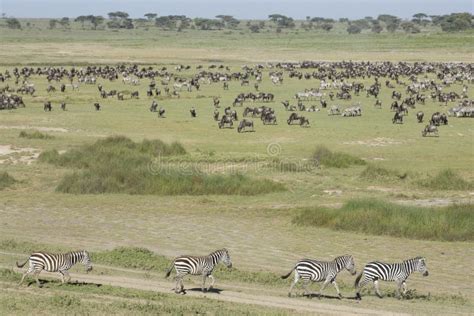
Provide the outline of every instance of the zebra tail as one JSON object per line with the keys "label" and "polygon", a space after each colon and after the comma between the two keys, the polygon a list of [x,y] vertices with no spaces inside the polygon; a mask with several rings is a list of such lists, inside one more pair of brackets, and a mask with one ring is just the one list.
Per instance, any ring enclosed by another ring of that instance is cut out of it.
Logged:
{"label": "zebra tail", "polygon": [[174,260],[173,262],[167,270],[165,276],[165,278],[168,278],[169,277],[174,266]]}
{"label": "zebra tail", "polygon": [[358,285],[361,278],[362,278],[363,272],[361,272],[357,277],[354,284],[354,286],[356,289]]}
{"label": "zebra tail", "polygon": [[24,263],[20,264],[19,264],[17,260],[16,265],[18,268],[21,268],[27,263],[29,259],[27,259]]}
{"label": "zebra tail", "polygon": [[281,276],[281,279],[287,279],[292,273],[295,269],[297,267],[294,267],[288,274],[284,275]]}

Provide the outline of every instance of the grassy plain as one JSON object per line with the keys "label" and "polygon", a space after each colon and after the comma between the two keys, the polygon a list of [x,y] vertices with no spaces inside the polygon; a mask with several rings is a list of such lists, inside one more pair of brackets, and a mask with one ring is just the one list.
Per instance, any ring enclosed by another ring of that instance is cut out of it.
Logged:
{"label": "grassy plain", "polygon": [[[256,132],[239,134],[233,129],[219,130],[212,118],[212,97],[219,96],[224,107],[229,105],[238,93],[253,91],[252,83],[248,88],[231,81],[229,91],[222,90],[221,84],[203,85],[201,91],[183,92],[180,99],[158,98],[158,103],[166,109],[166,119],[161,119],[147,110],[152,100],[146,97],[147,79],[137,87],[124,86],[121,82],[101,82],[106,90],[140,90],[140,100],[99,99],[96,86],[81,85],[79,92],[46,93],[47,80],[32,77],[38,91],[35,97],[24,96],[27,108],[0,112],[0,172],[6,172],[16,180],[0,192],[0,235],[3,241],[14,239],[20,244],[0,243],[0,264],[9,267],[35,247],[57,250],[85,248],[97,253],[100,264],[134,269],[136,279],[162,282],[161,266],[140,265],[140,260],[167,260],[182,253],[203,254],[222,247],[229,249],[238,273],[219,271],[223,291],[238,286],[256,295],[286,296],[288,283],[268,281],[286,272],[302,257],[329,259],[347,252],[355,256],[358,269],[371,260],[397,261],[419,255],[426,256],[431,276],[426,278],[416,275],[409,279],[409,287],[417,290],[415,299],[404,301],[369,297],[361,303],[363,307],[384,311],[429,314],[470,313],[474,298],[471,267],[474,256],[472,240],[456,241],[423,240],[414,234],[404,238],[294,224],[293,220],[303,208],[323,208],[326,213],[352,199],[371,198],[407,205],[436,206],[454,203],[472,204],[474,130],[470,119],[450,118],[447,126],[440,127],[440,137],[421,137],[422,124],[417,124],[412,110],[402,126],[391,124],[390,89],[382,88],[383,110],[373,108],[373,99],[362,94],[349,102],[329,102],[347,105],[360,101],[363,108],[363,117],[349,118],[327,115],[326,111],[307,113],[312,127],[288,126],[285,121],[288,115],[279,102],[288,99],[293,103],[296,91],[319,86],[319,80],[286,79],[282,86],[272,86],[266,73],[259,91],[274,92],[278,126],[263,126],[256,118]],[[172,70],[178,62],[193,67],[179,76],[190,77],[198,64],[225,64],[238,72],[243,64],[271,61],[312,59],[334,60],[473,61],[471,33],[400,35],[357,35],[293,32],[289,34],[264,33],[260,34],[186,31],[181,33],[150,30],[118,31],[7,31],[1,30],[0,70],[25,65],[75,65],[129,62],[166,66]],[[250,196],[231,195],[171,196],[112,194],[63,194],[55,190],[72,169],[39,162],[36,158],[41,152],[76,150],[111,135],[123,135],[137,142],[150,139],[182,143],[187,153],[179,158],[167,158],[166,164],[181,168],[195,167],[212,174],[225,175],[239,172],[253,179],[268,179],[285,185],[286,191]],[[95,289],[53,285],[40,294],[34,289],[16,289],[12,284],[19,278],[4,271],[1,275],[3,312],[28,314],[31,302],[46,312],[68,309],[60,304],[71,301],[77,313],[141,313],[154,312],[155,294],[165,303],[158,305],[169,313],[197,311],[248,313],[287,313],[286,309],[264,310],[259,307],[218,303],[146,292],[128,293],[129,289],[107,288],[94,299]],[[306,168],[319,145],[363,159],[366,164],[337,168],[322,164],[319,168]],[[132,263],[124,264],[121,258],[108,252],[117,247],[138,247],[150,249],[157,257],[130,255]],[[440,181],[436,176],[448,169],[469,184],[450,190],[432,184]],[[437,110],[447,110],[429,99],[422,109],[427,117]],[[344,272],[340,277],[346,294],[351,295],[353,278]],[[285,171],[281,163],[292,163],[305,167],[297,172]],[[95,272],[119,276],[125,272],[101,267]],[[53,103],[53,111],[45,114],[42,105],[47,99]],[[355,302],[330,300],[330,304],[351,307]],[[193,120],[188,113],[191,106],[196,107],[199,116]],[[456,83],[447,89],[460,93],[462,86]],[[103,110],[95,113],[92,104],[99,101]],[[67,112],[59,111],[60,101],[67,102]],[[85,291],[87,298],[77,298],[77,291]],[[382,284],[389,294],[394,285]],[[25,304],[25,292],[33,294]],[[130,295],[142,301],[126,301]],[[52,137],[39,137],[35,130]],[[21,241],[34,245],[26,248]],[[465,229],[472,232],[472,222]]]}

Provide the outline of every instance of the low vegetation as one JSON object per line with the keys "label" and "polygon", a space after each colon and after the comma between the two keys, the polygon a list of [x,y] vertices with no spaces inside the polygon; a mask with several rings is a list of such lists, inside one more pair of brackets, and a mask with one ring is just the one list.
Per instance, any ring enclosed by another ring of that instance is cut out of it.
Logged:
{"label": "low vegetation", "polygon": [[[243,304],[222,302],[205,298],[186,297],[184,305],[182,296],[171,294],[165,294],[156,292],[90,283],[74,283],[62,285],[59,280],[52,280],[43,288],[40,295],[34,292],[25,297],[20,297],[15,292],[5,291],[0,298],[0,314],[29,314],[36,311],[46,314],[110,314],[129,315],[170,314],[174,315],[193,314],[224,314],[228,315],[243,314],[286,314],[274,309]],[[14,288],[21,278],[21,274],[5,269],[0,269],[0,280],[6,288]]]}
{"label": "low vegetation", "polygon": [[434,176],[426,180],[418,182],[423,187],[434,190],[474,190],[474,182],[465,180],[458,174],[454,171],[450,169],[444,169]]}
{"label": "low vegetation", "polygon": [[319,145],[315,150],[312,156],[313,161],[318,165],[322,165],[327,167],[340,168],[347,168],[353,165],[366,165],[365,161],[359,158],[346,153],[338,152],[334,152],[330,151],[327,147]]}
{"label": "low vegetation", "polygon": [[370,164],[361,172],[360,177],[363,179],[372,181],[375,180],[403,180],[407,178],[408,174],[406,173],[399,173],[398,171],[394,170],[387,169],[383,167],[378,166],[371,164]]}
{"label": "low vegetation", "polygon": [[455,205],[439,208],[429,208],[414,206],[405,206],[373,199],[361,199],[359,200],[352,200],[343,205],[340,209],[334,209],[323,207],[312,207],[301,210],[293,219],[294,224],[306,226],[324,227],[336,230],[344,230],[376,235],[386,235],[405,238],[450,241],[474,241],[474,220],[473,205],[469,204],[461,205]]}
{"label": "low vegetation", "polygon": [[39,131],[36,130],[32,132],[22,131],[21,131],[19,135],[20,138],[33,139],[52,139],[55,137],[46,133],[43,133]]}
{"label": "low vegetation", "polygon": [[0,172],[0,190],[2,190],[12,185],[17,182],[15,179],[6,172]]}
{"label": "low vegetation", "polygon": [[179,168],[179,165],[165,164],[160,160],[160,156],[177,156],[186,154],[185,150],[180,143],[166,144],[158,140],[145,140],[140,143],[136,143],[125,137],[117,136],[99,140],[94,144],[71,150],[61,155],[55,150],[45,152],[40,155],[38,160],[59,166],[80,169],[63,177],[56,189],[58,192],[78,194],[124,193],[133,194],[174,195],[194,195],[213,194],[236,195],[255,195],[284,190],[284,185],[265,179],[252,179],[241,174],[217,175],[208,175],[192,168]]}

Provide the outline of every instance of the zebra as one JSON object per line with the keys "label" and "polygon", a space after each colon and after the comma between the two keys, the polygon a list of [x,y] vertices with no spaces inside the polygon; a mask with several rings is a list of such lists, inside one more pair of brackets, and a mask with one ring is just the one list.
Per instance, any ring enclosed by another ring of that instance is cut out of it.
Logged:
{"label": "zebra", "polygon": [[29,268],[23,275],[19,285],[21,285],[27,275],[33,273],[38,287],[42,287],[38,278],[39,273],[43,270],[50,272],[59,272],[62,277],[62,283],[69,282],[71,278],[68,271],[72,266],[80,262],[86,266],[86,272],[90,272],[92,269],[92,263],[88,252],[84,250],[70,252],[62,254],[53,254],[42,252],[38,252],[31,254],[29,258],[24,263],[20,264],[16,262],[17,268],[22,268],[29,261]]}
{"label": "zebra", "polygon": [[407,289],[406,285],[406,281],[410,274],[416,271],[420,272],[424,276],[428,276],[429,274],[424,257],[417,257],[415,258],[406,260],[400,263],[389,264],[380,262],[371,262],[366,265],[360,275],[355,279],[356,296],[357,300],[361,300],[360,289],[366,284],[371,281],[374,283],[375,290],[378,297],[382,299],[378,284],[378,280],[391,281],[395,281],[398,285],[396,293],[396,297],[400,299],[400,291],[403,286],[403,294],[406,294]]}
{"label": "zebra", "polygon": [[185,294],[183,282],[183,277],[188,274],[195,275],[202,275],[203,280],[202,287],[202,292],[206,292],[205,283],[208,276],[211,280],[211,285],[207,288],[207,292],[214,287],[215,279],[212,275],[213,270],[218,263],[223,262],[228,268],[232,268],[232,262],[228,250],[224,248],[213,252],[206,256],[182,256],[175,258],[173,262],[166,272],[165,278],[169,277],[174,266],[176,273],[175,281],[176,279],[175,293],[178,294],[182,293]]}
{"label": "zebra", "polygon": [[289,277],[294,270],[295,272],[295,278],[289,290],[288,295],[290,297],[294,287],[301,277],[303,280],[304,294],[308,295],[308,286],[310,281],[317,282],[325,281],[324,282],[319,291],[319,297],[321,297],[323,291],[329,282],[333,284],[337,292],[339,298],[342,298],[336,280],[337,274],[345,268],[353,275],[355,275],[356,271],[354,259],[350,254],[337,257],[331,261],[318,261],[310,259],[301,259],[288,274],[281,276],[282,280]]}

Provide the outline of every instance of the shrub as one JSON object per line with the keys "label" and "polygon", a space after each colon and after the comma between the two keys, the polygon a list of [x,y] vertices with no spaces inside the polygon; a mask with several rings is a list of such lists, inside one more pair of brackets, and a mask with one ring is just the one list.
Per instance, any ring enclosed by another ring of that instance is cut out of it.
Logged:
{"label": "shrub", "polygon": [[460,205],[455,205],[439,208],[428,208],[416,206],[405,206],[373,199],[361,199],[359,200],[352,200],[343,205],[341,209],[333,209],[322,207],[304,208],[293,219],[293,223],[299,225],[324,227],[336,230],[344,230],[376,235],[386,235],[417,239],[452,241],[474,241],[474,214],[472,204]]}
{"label": "shrub", "polygon": [[20,138],[35,139],[53,139],[54,137],[54,136],[44,133],[38,132],[40,131],[35,130],[35,131],[29,133],[25,131],[21,131],[19,135]]}
{"label": "shrub", "polygon": [[437,175],[428,179],[429,180],[420,181],[419,184],[424,187],[435,190],[470,190],[474,189],[474,183],[471,181],[467,181],[460,177],[457,173],[450,169],[445,169],[440,171]]}
{"label": "shrub", "polygon": [[180,195],[225,194],[252,195],[284,190],[284,185],[267,180],[251,179],[240,174],[222,175],[208,175],[195,170],[184,170],[172,165],[164,165],[158,157],[184,155],[187,151],[178,143],[166,144],[159,140],[145,140],[141,143],[136,143],[127,138],[119,136],[99,140],[94,144],[71,150],[61,155],[54,151],[48,151],[41,154],[38,160],[60,166],[81,169],[63,177],[56,189],[58,192],[80,194],[122,193],[135,194]]}
{"label": "shrub", "polygon": [[346,168],[352,165],[365,165],[366,163],[365,161],[357,157],[353,156],[349,154],[338,152],[331,152],[327,147],[323,146],[318,146],[314,152],[312,157],[314,162],[318,165],[324,165],[328,167],[341,168]]}
{"label": "shrub", "polygon": [[15,179],[6,172],[0,172],[0,190],[4,189],[12,185],[17,182]]}

